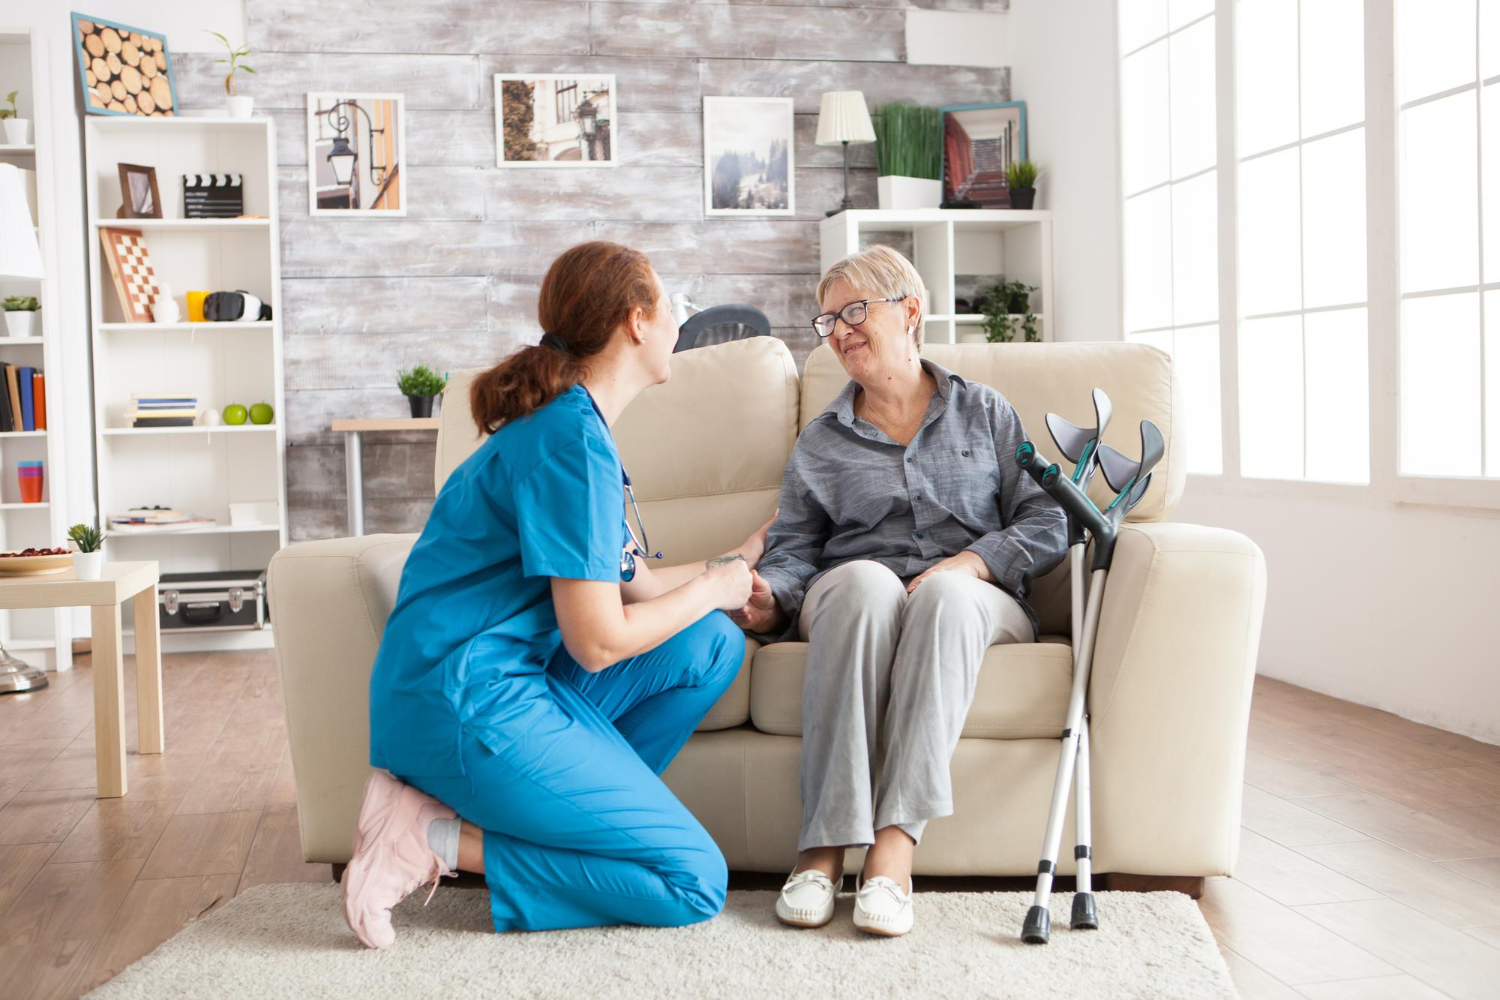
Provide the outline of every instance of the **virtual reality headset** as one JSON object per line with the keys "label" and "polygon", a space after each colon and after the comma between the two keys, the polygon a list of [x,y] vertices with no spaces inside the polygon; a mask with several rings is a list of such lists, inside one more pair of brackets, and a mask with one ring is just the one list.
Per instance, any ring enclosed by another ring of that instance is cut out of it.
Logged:
{"label": "virtual reality headset", "polygon": [[246,292],[237,290],[212,292],[206,296],[203,306],[204,319],[208,321],[230,321],[249,322],[269,320],[273,317],[271,307],[256,296]]}

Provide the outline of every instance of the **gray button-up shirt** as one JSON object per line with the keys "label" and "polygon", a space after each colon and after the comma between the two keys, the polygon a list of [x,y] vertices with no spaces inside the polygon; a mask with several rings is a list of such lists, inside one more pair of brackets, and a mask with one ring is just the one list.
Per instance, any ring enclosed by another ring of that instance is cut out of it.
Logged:
{"label": "gray button-up shirt", "polygon": [[1067,553],[1065,512],[1015,463],[1015,451],[1028,438],[1018,414],[997,390],[967,380],[924,358],[921,363],[938,386],[910,446],[902,447],[873,424],[855,416],[853,406],[859,386],[852,380],[832,403],[801,432],[784,472],[779,515],[769,530],[766,553],[757,568],[794,624],[806,591],[824,572],[853,560],[874,560],[906,580],[942,560],[967,549],[982,557],[999,586],[1019,601],[1037,629],[1038,618],[1024,599],[1032,581],[1057,565]]}

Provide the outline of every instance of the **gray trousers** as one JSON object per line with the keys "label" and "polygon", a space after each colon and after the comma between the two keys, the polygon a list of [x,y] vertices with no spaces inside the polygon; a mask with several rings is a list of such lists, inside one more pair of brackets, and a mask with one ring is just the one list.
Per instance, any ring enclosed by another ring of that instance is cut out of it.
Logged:
{"label": "gray trousers", "polygon": [[950,763],[973,697],[977,676],[987,647],[998,642],[1032,642],[1036,638],[1024,609],[1004,591],[965,573],[947,572],[930,575],[910,596],[895,573],[874,561],[855,561],[830,570],[809,589],[800,613],[799,632],[810,644],[802,702],[801,792],[804,816],[798,851],[827,846],[869,846],[877,830],[896,824],[918,843],[928,820],[952,814]]}

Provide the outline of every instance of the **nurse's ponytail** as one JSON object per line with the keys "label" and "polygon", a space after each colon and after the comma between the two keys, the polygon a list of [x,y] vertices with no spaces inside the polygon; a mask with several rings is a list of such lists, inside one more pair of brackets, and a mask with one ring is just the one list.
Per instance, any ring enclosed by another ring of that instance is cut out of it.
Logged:
{"label": "nurse's ponytail", "polygon": [[471,413],[481,434],[494,433],[501,425],[535,411],[589,375],[588,361],[607,346],[616,329],[639,307],[648,315],[655,314],[657,290],[650,262],[642,252],[611,242],[597,241],[577,245],[556,258],[542,283],[537,317],[545,333],[540,344],[521,348],[475,379],[470,390]]}

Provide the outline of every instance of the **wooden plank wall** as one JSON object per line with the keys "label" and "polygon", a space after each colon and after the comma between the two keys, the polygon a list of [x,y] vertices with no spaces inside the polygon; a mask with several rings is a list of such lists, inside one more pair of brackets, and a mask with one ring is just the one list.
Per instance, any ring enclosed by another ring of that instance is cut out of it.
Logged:
{"label": "wooden plank wall", "polygon": [[[316,0],[246,0],[247,38],[257,74],[244,80],[259,113],[275,118],[278,140],[290,522],[295,541],[346,534],[343,441],[326,429],[333,418],[405,416],[406,403],[393,387],[396,368],[423,361],[440,370],[485,366],[540,335],[534,312],[540,277],[557,253],[580,241],[605,237],[646,250],[671,291],[685,291],[698,303],[746,302],[761,306],[800,362],[813,345],[808,327],[818,269],[818,219],[842,197],[841,150],[813,145],[821,92],[861,89],[872,106],[895,98],[929,104],[1009,99],[1009,70],[905,64],[906,9],[999,10],[1009,4],[992,0],[830,0],[610,2],[571,0],[372,0],[352,5]],[[307,215],[305,94],[312,91],[393,91],[406,95],[406,218],[354,222]],[[620,166],[598,170],[496,169],[492,75],[501,72],[616,73]],[[702,96],[786,96],[795,99],[796,217],[772,219],[705,219],[702,210]],[[431,440],[400,435],[365,442],[366,530],[420,531],[433,496]],[[179,106],[192,110],[223,106],[222,75],[207,53],[174,57]],[[851,192],[858,207],[876,206],[873,145],[852,147]]]}

